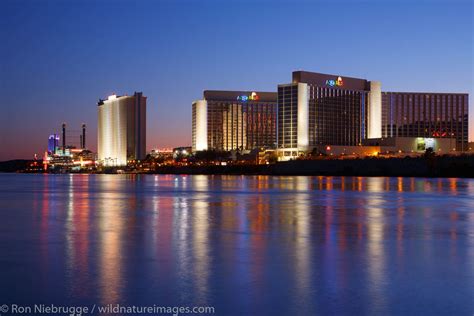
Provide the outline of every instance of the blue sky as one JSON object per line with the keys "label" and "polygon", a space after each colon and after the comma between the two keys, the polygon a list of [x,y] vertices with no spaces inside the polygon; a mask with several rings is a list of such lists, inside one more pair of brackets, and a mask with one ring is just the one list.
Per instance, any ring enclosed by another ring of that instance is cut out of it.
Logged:
{"label": "blue sky", "polygon": [[[307,70],[382,81],[383,91],[470,92],[470,109],[473,114],[473,18],[473,1],[334,1],[54,1],[6,1],[0,2],[1,47],[0,52],[0,142],[0,159],[27,158],[46,149],[48,134],[59,130],[63,121],[77,131],[83,121],[88,125],[88,140],[91,148],[96,150],[97,100],[113,93],[126,94],[141,90],[148,98],[148,148],[191,145],[191,102],[202,97],[204,89],[275,91],[277,84],[290,82],[293,70]],[[474,140],[472,127],[470,140]]]}

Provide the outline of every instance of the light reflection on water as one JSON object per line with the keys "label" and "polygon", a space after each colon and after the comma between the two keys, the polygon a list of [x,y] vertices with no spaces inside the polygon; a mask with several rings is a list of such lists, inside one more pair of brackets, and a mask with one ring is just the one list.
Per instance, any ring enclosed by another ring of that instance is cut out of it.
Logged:
{"label": "light reflection on water", "polygon": [[457,314],[474,313],[474,181],[467,179],[324,177],[126,175],[0,175],[0,243],[1,303],[121,304],[150,305],[214,305],[219,315],[240,314]]}

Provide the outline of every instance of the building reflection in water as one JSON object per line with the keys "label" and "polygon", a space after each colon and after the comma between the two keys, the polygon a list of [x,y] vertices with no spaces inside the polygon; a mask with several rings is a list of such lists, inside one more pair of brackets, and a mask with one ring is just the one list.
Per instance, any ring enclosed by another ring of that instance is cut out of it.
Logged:
{"label": "building reflection in water", "polygon": [[134,199],[134,194],[124,195],[126,182],[122,179],[114,179],[113,175],[99,179],[100,200],[96,203],[96,210],[97,214],[95,218],[98,222],[99,235],[98,254],[98,275],[99,295],[101,304],[116,304],[121,302],[121,296],[126,281],[124,278],[124,270],[122,264],[124,248],[124,244],[127,238],[125,233],[128,207],[127,206],[128,202]]}
{"label": "building reflection in water", "polygon": [[[239,211],[246,215],[246,220],[247,224],[243,226],[244,229],[249,232],[249,236],[242,235],[240,239],[248,245],[240,244],[240,248],[243,246],[252,250],[246,254],[249,261],[254,261],[249,272],[248,280],[253,280],[255,285],[255,295],[254,299],[260,300],[265,290],[263,280],[267,272],[265,268],[268,262],[268,258],[264,254],[268,248],[268,233],[270,230],[271,204],[270,197],[266,194],[256,194],[249,198],[248,203]],[[264,192],[269,187],[268,182],[268,177],[251,177],[244,185],[249,190],[255,188],[260,192]]]}
{"label": "building reflection in water", "polygon": [[[191,239],[193,234],[192,229],[192,223],[193,215],[190,209],[190,205],[188,202],[188,198],[186,195],[176,194],[172,197],[173,201],[172,212],[173,216],[172,229],[172,240],[174,256],[176,257],[175,263],[178,277],[176,281],[179,288],[187,288],[187,280],[191,280],[193,265],[193,257],[191,253],[192,249]],[[179,191],[183,188],[187,187],[187,182],[189,177],[174,176],[173,183],[174,192]],[[180,300],[187,301],[191,299],[189,291],[184,291],[175,294],[180,297]]]}
{"label": "building reflection in water", "polygon": [[[311,205],[310,194],[311,178],[307,177],[295,177],[296,184],[295,186],[298,193],[297,199],[294,202],[294,210],[293,208],[294,218],[295,239],[294,246],[294,271],[295,281],[294,306],[304,306],[305,302],[312,302],[312,296],[316,294],[312,289],[312,282],[313,276],[311,272],[318,268],[312,260],[312,250],[314,246],[312,239],[311,226],[312,222],[311,217]],[[315,312],[311,305],[305,307],[304,314],[310,314]],[[296,314],[303,312],[302,309],[292,311]]]}
{"label": "building reflection in water", "polygon": [[66,254],[68,269],[68,278],[70,282],[71,295],[78,298],[84,298],[88,296],[87,286],[91,281],[89,262],[90,228],[90,202],[89,189],[90,175],[69,175],[67,179],[67,213],[65,225],[66,243]]}
{"label": "building reflection in water", "polygon": [[191,271],[193,272],[194,288],[194,294],[193,303],[204,305],[209,303],[209,290],[210,266],[209,231],[210,220],[209,216],[208,189],[208,180],[206,176],[200,175],[196,175],[192,177],[191,182],[193,189],[197,191],[192,200],[191,208],[193,212],[192,229],[192,237],[193,259],[191,263]]}
{"label": "building reflection in water", "polygon": [[[452,266],[465,267],[474,273],[474,214],[465,210],[474,210],[474,182],[456,179],[386,178],[341,177],[202,176],[152,175],[148,176],[90,175],[45,176],[33,204],[39,232],[40,270],[61,269],[52,258],[65,258],[65,274],[69,290],[67,294],[78,299],[93,297],[102,304],[141,300],[141,296],[129,292],[127,288],[138,284],[144,301],[150,302],[157,298],[176,302],[201,305],[216,303],[216,298],[234,306],[238,304],[249,314],[258,314],[257,306],[266,306],[284,296],[292,307],[287,314],[314,314],[338,310],[339,303],[354,304],[354,299],[346,289],[358,287],[358,299],[366,300],[366,313],[384,314],[390,312],[390,282],[395,274],[402,279],[408,266],[425,266],[434,257]],[[60,240],[64,234],[64,252],[50,240]],[[439,245],[449,245],[440,258]]]}
{"label": "building reflection in water", "polygon": [[[386,214],[384,214],[384,201],[381,195],[383,191],[383,187],[384,178],[370,177],[366,179],[368,183],[367,188],[370,197],[367,201],[367,246],[368,250],[367,255],[367,265],[368,276],[367,289],[370,294],[370,300],[374,310],[383,314],[386,308],[386,290],[384,286],[386,284],[385,279],[387,277],[386,264],[386,256],[384,247],[385,243],[384,236],[384,221],[386,218]],[[402,183],[403,179],[398,178],[398,185],[399,191],[403,189]]]}

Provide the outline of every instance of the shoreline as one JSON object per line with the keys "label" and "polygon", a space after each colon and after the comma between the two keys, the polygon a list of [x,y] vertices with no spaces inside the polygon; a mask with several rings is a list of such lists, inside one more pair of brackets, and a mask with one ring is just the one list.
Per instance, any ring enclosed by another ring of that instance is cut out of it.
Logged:
{"label": "shoreline", "polygon": [[[192,166],[164,166],[158,167],[154,170],[125,170],[118,172],[116,168],[103,171],[83,172],[65,172],[60,174],[171,174],[202,175],[257,175],[280,176],[354,176],[377,177],[408,177],[447,178],[451,177],[462,178],[474,178],[474,156],[467,155],[459,156],[441,156],[393,158],[381,158],[347,159],[342,160],[334,159],[306,160],[295,160],[267,165],[230,165],[224,166],[218,165]],[[27,172],[19,170],[5,170],[0,167],[0,172],[41,173],[46,172]],[[48,172],[46,174],[59,174],[61,173]]]}

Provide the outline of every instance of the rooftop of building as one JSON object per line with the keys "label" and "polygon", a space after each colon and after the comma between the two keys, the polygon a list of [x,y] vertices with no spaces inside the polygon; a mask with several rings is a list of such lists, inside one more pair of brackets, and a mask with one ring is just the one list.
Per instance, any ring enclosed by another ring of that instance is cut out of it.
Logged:
{"label": "rooftop of building", "polygon": [[99,99],[98,103],[98,107],[99,106],[104,104],[104,102],[117,100],[118,99],[128,97],[134,97],[138,95],[143,96],[142,92],[134,92],[134,94],[130,96],[126,94],[121,96],[114,94],[108,96],[107,99]]}
{"label": "rooftop of building", "polygon": [[277,102],[277,92],[272,92],[250,91],[235,91],[213,90],[205,90],[203,93],[203,98],[208,101],[224,101],[255,102]]}
{"label": "rooftop of building", "polygon": [[458,92],[417,92],[405,91],[401,92],[395,91],[382,91],[382,94],[394,94],[413,95],[461,95],[466,96],[470,95],[468,93]]}
{"label": "rooftop of building", "polygon": [[305,83],[322,87],[343,89],[352,90],[370,90],[370,82],[366,79],[350,77],[341,75],[340,74],[336,75],[305,71],[300,70],[292,72],[292,83]]}

